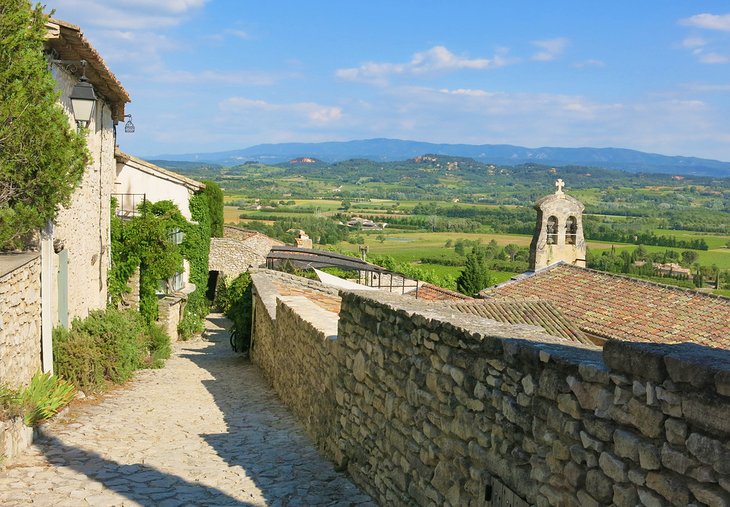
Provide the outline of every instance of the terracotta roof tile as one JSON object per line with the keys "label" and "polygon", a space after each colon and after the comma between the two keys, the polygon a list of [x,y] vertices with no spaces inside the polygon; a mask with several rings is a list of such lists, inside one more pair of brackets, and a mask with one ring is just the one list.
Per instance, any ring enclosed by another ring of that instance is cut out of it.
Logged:
{"label": "terracotta roof tile", "polygon": [[474,315],[501,322],[513,324],[527,324],[541,327],[549,334],[572,341],[589,344],[593,343],[577,326],[563,315],[554,305],[547,301],[534,299],[536,300],[509,300],[505,301],[493,300],[477,300],[457,302],[448,304],[447,307],[452,308],[461,312]]}
{"label": "terracotta roof tile", "polygon": [[463,294],[428,283],[424,283],[418,287],[418,290],[410,291],[404,294],[406,295],[429,301],[448,301],[473,300],[474,299]]}
{"label": "terracotta roof tile", "polygon": [[730,348],[730,298],[630,278],[564,264],[556,266],[482,292],[482,296],[488,298],[519,298],[524,297],[539,298],[550,302],[585,332],[610,339],[662,343],[695,342],[721,348]]}

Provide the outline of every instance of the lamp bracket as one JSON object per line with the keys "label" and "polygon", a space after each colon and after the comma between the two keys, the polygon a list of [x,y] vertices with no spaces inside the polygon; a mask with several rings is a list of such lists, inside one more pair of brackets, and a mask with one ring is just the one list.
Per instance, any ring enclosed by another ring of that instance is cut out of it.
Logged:
{"label": "lamp bracket", "polygon": [[52,63],[60,66],[70,73],[74,75],[79,73],[79,67],[81,67],[82,78],[86,80],[86,69],[87,61],[82,59],[83,60],[73,60],[53,59],[53,58],[49,61]]}

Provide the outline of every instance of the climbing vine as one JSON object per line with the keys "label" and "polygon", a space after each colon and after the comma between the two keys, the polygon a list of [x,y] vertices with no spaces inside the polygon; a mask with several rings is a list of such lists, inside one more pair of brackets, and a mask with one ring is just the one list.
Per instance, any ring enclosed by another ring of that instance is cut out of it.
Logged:
{"label": "climbing vine", "polygon": [[111,220],[112,264],[108,277],[108,289],[112,304],[116,306],[129,290],[127,283],[136,269],[140,267],[140,312],[148,323],[154,322],[158,317],[157,296],[156,292],[160,281],[171,277],[182,269],[183,252],[174,243],[171,236],[175,229],[185,230],[187,223],[177,207],[170,201],[162,201],[155,203],[146,203],[139,208],[139,215],[125,221],[114,215]]}
{"label": "climbing vine", "polygon": [[[202,332],[210,304],[206,297],[210,240],[214,226],[222,231],[222,213],[223,209],[222,194],[219,187],[212,182],[204,190],[193,195],[189,202],[192,219],[189,223],[171,201],[148,203],[139,208],[140,214],[129,220],[124,221],[117,217],[113,217],[111,226],[112,244],[112,267],[109,273],[109,292],[112,304],[117,305],[128,290],[128,281],[138,266],[140,267],[140,311],[148,323],[156,320],[158,315],[156,290],[160,281],[171,277],[181,270],[183,259],[188,260],[190,267],[189,282],[195,285],[195,290],[190,294],[178,330],[181,338],[186,339],[195,333]],[[170,237],[176,229],[183,233],[183,242],[177,246]]]}
{"label": "climbing vine", "polygon": [[204,320],[210,308],[210,302],[206,297],[208,278],[208,258],[213,225],[213,217],[217,215],[217,208],[222,215],[222,198],[219,203],[215,196],[215,192],[221,190],[214,183],[210,186],[206,182],[206,189],[192,196],[189,203],[192,218],[195,223],[186,223],[185,238],[182,247],[184,258],[190,262],[190,282],[196,285],[196,289],[190,295],[181,321],[178,328],[180,336],[185,339],[195,333],[202,332],[204,328]]}

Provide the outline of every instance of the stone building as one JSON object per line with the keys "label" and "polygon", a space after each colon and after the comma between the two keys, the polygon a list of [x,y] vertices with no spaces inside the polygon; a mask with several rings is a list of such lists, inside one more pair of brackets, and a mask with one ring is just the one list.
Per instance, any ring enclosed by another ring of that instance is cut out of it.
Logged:
{"label": "stone building", "polygon": [[209,258],[209,271],[219,274],[231,279],[252,268],[256,268],[265,265],[267,256],[273,246],[284,246],[283,242],[269,237],[256,231],[248,230],[233,226],[225,225],[223,238],[211,238],[211,244]]}
{"label": "stone building", "polygon": [[[116,164],[116,177],[114,185],[114,195],[118,203],[117,213],[124,218],[136,214],[136,208],[142,201],[153,202],[168,200],[175,204],[182,214],[188,221],[192,220],[190,208],[190,198],[197,192],[201,191],[206,187],[203,183],[157,166],[151,163],[127,154],[117,148],[115,152]],[[183,270],[167,282],[171,290],[188,293],[196,289],[189,286],[190,267],[188,260],[183,260]],[[174,234],[174,240],[179,243],[183,240],[182,234]]]}
{"label": "stone building", "polygon": [[537,212],[537,220],[535,232],[530,247],[530,258],[529,262],[530,270],[535,271],[546,267],[557,262],[562,261],[584,267],[585,263],[586,247],[583,233],[582,220],[583,204],[576,199],[566,194],[562,190],[564,183],[559,178],[556,183],[556,192],[538,200],[535,205]]}
{"label": "stone building", "polygon": [[[74,116],[69,96],[83,73],[94,88],[97,98],[87,133],[87,144],[92,160],[71,199],[71,205],[61,208],[53,227],[46,231],[43,252],[46,281],[54,280],[55,287],[48,286],[46,293],[54,294],[53,301],[45,307],[53,307],[52,318],[54,324],[68,325],[72,317],[86,317],[90,310],[104,308],[107,302],[107,274],[110,264],[110,201],[114,186],[115,166],[116,123],[124,120],[125,103],[130,102],[128,93],[85,37],[78,26],[52,18],[47,24],[48,31],[46,46],[52,71],[61,94],[59,100],[74,125]],[[80,64],[81,59],[86,62],[85,67]]]}
{"label": "stone building", "polygon": [[192,220],[189,202],[194,193],[201,191],[206,187],[200,182],[125,153],[117,147],[115,151],[116,167],[116,176],[114,184],[114,193],[119,203],[119,209],[125,212],[133,212],[143,195],[148,202],[156,202],[164,200],[172,201],[178,208],[183,216],[188,220]]}

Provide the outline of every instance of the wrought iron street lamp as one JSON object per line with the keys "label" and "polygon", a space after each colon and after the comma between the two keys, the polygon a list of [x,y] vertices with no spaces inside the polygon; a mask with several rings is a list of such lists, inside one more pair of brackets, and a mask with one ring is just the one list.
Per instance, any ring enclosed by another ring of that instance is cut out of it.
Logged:
{"label": "wrought iron street lamp", "polygon": [[96,104],[96,95],[92,84],[88,82],[85,73],[86,61],[81,59],[83,73],[79,81],[74,87],[70,96],[71,103],[74,116],[76,123],[81,127],[86,127],[90,123]]}
{"label": "wrought iron street lamp", "polygon": [[132,122],[132,115],[130,114],[126,114],[125,113],[124,118],[128,118],[128,121],[125,122],[124,129],[125,133],[134,133],[135,131],[135,127],[133,123]]}

